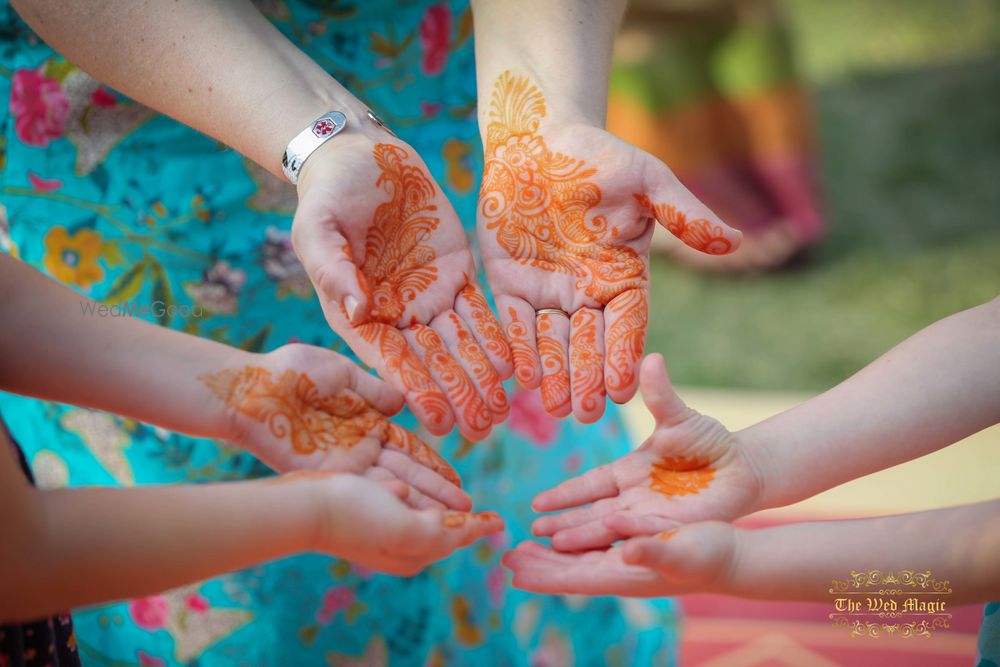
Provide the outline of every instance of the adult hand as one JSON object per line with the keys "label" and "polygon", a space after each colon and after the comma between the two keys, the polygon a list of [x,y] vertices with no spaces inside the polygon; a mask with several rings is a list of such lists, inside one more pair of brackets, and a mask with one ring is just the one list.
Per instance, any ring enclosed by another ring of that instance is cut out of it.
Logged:
{"label": "adult hand", "polygon": [[532,506],[538,511],[567,510],[560,513],[539,518],[533,524],[534,535],[551,537],[553,548],[563,551],[603,548],[623,538],[655,534],[674,528],[679,524],[707,520],[731,520],[757,510],[762,493],[763,479],[757,462],[737,438],[718,422],[687,407],[672,388],[662,357],[655,353],[644,360],[641,370],[642,395],[647,407],[656,420],[655,431],[638,449],[617,460],[562,483],[536,497]]}
{"label": "adult hand", "polygon": [[460,487],[460,479],[452,467],[427,444],[386,417],[401,410],[403,398],[399,392],[340,355],[325,349],[303,345],[288,345],[267,354],[250,357],[198,378],[226,405],[229,440],[250,451],[279,472],[304,469],[354,473],[381,482],[402,482],[408,488],[407,501],[415,507],[469,510],[472,501]]}
{"label": "adult hand", "polygon": [[299,201],[292,229],[292,243],[314,286],[329,324],[368,365],[404,394],[407,404],[430,433],[443,436],[456,423],[461,433],[474,441],[483,438],[509,414],[508,400],[501,382],[513,373],[508,344],[475,279],[475,270],[467,239],[454,210],[413,148],[373,125],[359,131],[342,133],[319,149],[304,164],[298,185]]}
{"label": "adult hand", "polygon": [[606,395],[616,402],[628,401],[636,390],[638,363],[644,349],[648,315],[648,254],[654,218],[690,247],[711,254],[725,254],[737,249],[742,234],[724,224],[686,189],[662,162],[595,126],[548,116],[545,96],[528,77],[506,71],[497,78],[485,121],[485,168],[478,215],[479,240],[485,268],[511,345],[517,379],[527,388],[540,386],[546,411],[559,418],[572,412],[581,422],[594,422],[603,415]]}

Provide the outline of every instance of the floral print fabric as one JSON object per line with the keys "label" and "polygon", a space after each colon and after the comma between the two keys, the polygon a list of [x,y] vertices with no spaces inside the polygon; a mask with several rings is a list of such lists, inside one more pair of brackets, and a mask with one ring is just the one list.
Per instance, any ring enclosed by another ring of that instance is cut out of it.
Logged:
{"label": "floral print fabric", "polygon": [[[135,316],[251,350],[267,350],[295,340],[350,353],[325,324],[309,283],[290,246],[289,230],[296,197],[292,188],[213,141],[106,88],[41,43],[7,5],[0,5],[0,92],[10,100],[2,137],[0,247],[116,310],[117,316]],[[512,387],[512,417],[486,441],[473,444],[453,434],[439,442],[441,451],[458,469],[478,505],[503,513],[509,532],[476,545],[408,580],[384,576],[319,554],[293,557],[130,602],[75,611],[77,639],[85,663],[116,666],[217,665],[649,665],[675,662],[676,608],[672,602],[535,596],[511,589],[499,557],[510,544],[529,537],[531,497],[564,478],[622,455],[629,445],[614,409],[597,426],[554,421],[541,409],[539,396]],[[481,154],[477,128],[471,16],[466,2],[355,2],[332,0],[294,3],[261,0],[256,4],[277,26],[362,99],[421,154],[471,231],[474,223]],[[225,444],[189,438],[105,414],[0,394],[0,407],[25,450],[41,486],[110,485],[228,480],[271,474],[250,455]]]}

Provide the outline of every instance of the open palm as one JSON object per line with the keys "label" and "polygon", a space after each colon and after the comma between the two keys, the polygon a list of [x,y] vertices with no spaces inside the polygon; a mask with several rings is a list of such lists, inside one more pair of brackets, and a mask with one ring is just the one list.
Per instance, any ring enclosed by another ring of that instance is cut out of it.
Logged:
{"label": "open palm", "polygon": [[252,452],[277,471],[312,470],[359,474],[379,482],[402,481],[408,488],[407,502],[417,507],[448,507],[464,510],[471,506],[471,500],[461,489],[458,474],[440,455],[409,431],[389,421],[386,415],[397,413],[403,404],[402,394],[335,352],[305,345],[289,345],[258,357],[259,362],[237,367],[224,368],[198,378],[228,407],[230,440]]}
{"label": "open palm", "polygon": [[475,270],[466,237],[455,212],[414,149],[384,132],[376,141],[364,134],[343,134],[324,146],[305,163],[299,183],[299,203],[293,224],[293,244],[319,296],[327,321],[361,359],[402,392],[419,421],[433,434],[445,435],[455,424],[465,436],[478,441],[507,416],[509,407],[502,381],[513,373],[508,345],[475,280]]}
{"label": "open palm", "polygon": [[637,450],[617,460],[562,483],[538,496],[532,506],[538,511],[565,511],[537,519],[532,528],[537,536],[551,536],[554,549],[565,551],[603,548],[623,538],[655,534],[683,523],[707,520],[731,520],[755,510],[760,496],[760,476],[746,452],[740,447],[735,437],[717,421],[688,408],[671,387],[662,356],[653,354],[647,357],[642,366],[641,383],[644,401],[656,420],[656,429]]}
{"label": "open palm", "polygon": [[528,388],[540,386],[546,411],[559,418],[572,413],[582,422],[596,421],[604,412],[606,394],[618,403],[628,400],[636,391],[638,362],[643,352],[648,318],[648,257],[653,221],[657,220],[688,245],[709,254],[724,254],[737,249],[741,233],[728,227],[683,187],[669,169],[658,160],[597,127],[546,121],[546,100],[529,79],[506,72],[495,83],[485,136],[485,168],[478,215],[479,239],[485,267],[513,350],[516,377]]}

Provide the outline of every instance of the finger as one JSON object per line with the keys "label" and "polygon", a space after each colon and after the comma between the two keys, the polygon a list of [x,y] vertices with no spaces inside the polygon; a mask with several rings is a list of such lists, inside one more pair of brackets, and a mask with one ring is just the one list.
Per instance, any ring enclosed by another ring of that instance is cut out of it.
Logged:
{"label": "finger", "polygon": [[678,522],[667,518],[655,515],[639,515],[627,513],[616,513],[605,517],[603,521],[605,526],[620,537],[625,538],[656,535],[665,531],[675,530],[679,524]]}
{"label": "finger", "polygon": [[572,528],[606,516],[619,509],[620,505],[617,498],[608,498],[584,507],[569,510],[538,518],[532,524],[532,533],[537,536],[550,536],[560,531]]}
{"label": "finger", "polygon": [[618,541],[622,537],[604,524],[604,519],[597,519],[571,528],[559,531],[552,535],[551,542],[554,549],[566,552],[572,552],[606,548]]}
{"label": "finger", "polygon": [[542,593],[559,594],[610,595],[649,595],[652,586],[657,583],[658,578],[655,572],[641,568],[631,568],[619,566],[609,567],[597,562],[580,562],[569,565],[549,563],[538,559],[525,558],[524,560],[510,559],[514,562],[509,566],[514,573],[512,584],[515,588]]}
{"label": "finger", "polygon": [[307,204],[299,206],[295,214],[292,231],[293,249],[301,262],[326,310],[340,313],[349,324],[356,325],[368,320],[370,306],[370,288],[354,259],[348,241],[340,232],[335,221],[324,211],[313,209]]}
{"label": "finger", "polygon": [[461,480],[458,474],[454,469],[441,455],[411,432],[390,421],[386,438],[385,446],[402,452],[417,462],[433,471],[455,486],[461,489]]}
{"label": "finger", "polygon": [[670,381],[662,355],[655,353],[647,356],[643,362],[640,371],[640,384],[644,403],[655,420],[658,427],[675,425],[690,417],[691,411],[677,394]]}
{"label": "finger", "polygon": [[572,409],[577,420],[586,424],[595,422],[603,415],[605,407],[604,356],[604,319],[601,311],[590,308],[581,308],[575,312],[570,320],[569,363],[571,378]]}
{"label": "finger", "polygon": [[503,422],[509,413],[509,402],[501,380],[485,353],[458,314],[453,311],[448,311],[436,317],[431,323],[431,327],[438,332],[451,353],[470,377],[483,401],[490,410],[494,425]]}
{"label": "finger", "polygon": [[392,326],[377,322],[362,324],[353,330],[370,346],[370,354],[365,355],[366,362],[377,370],[380,375],[404,393],[406,402],[417,418],[429,432],[435,435],[443,435],[449,432],[454,424],[454,414],[448,400],[416,352],[411,348],[402,332]]}
{"label": "finger", "polygon": [[529,390],[537,388],[540,384],[542,376],[541,363],[538,354],[535,331],[535,310],[531,305],[521,299],[507,296],[497,296],[498,311],[511,349],[515,377],[522,387]]}
{"label": "finger", "polygon": [[476,441],[486,438],[492,427],[493,417],[472,381],[461,365],[446,348],[444,342],[435,330],[425,324],[416,324],[407,328],[404,333],[413,348],[421,351],[423,360],[437,384],[443,387],[450,403],[460,432],[469,440]]}
{"label": "finger", "polygon": [[396,414],[402,409],[404,402],[404,397],[400,392],[384,381],[365,371],[359,366],[352,363],[349,367],[348,377],[349,381],[349,388],[357,393],[369,404],[384,415],[390,416]]}
{"label": "finger", "polygon": [[720,522],[704,522],[684,525],[653,537],[633,538],[622,545],[622,558],[624,562],[652,569],[667,579],[681,579],[696,584],[707,581],[719,582],[719,577],[730,569],[734,551],[736,531],[731,524]]}
{"label": "finger", "polygon": [[647,180],[647,191],[650,196],[639,195],[640,202],[651,212],[655,219],[676,237],[691,248],[707,254],[722,255],[735,251],[739,247],[742,236],[741,232],[729,226],[690,192],[663,163],[655,159],[650,171],[652,178]]}
{"label": "finger", "polygon": [[604,311],[605,327],[605,382],[608,396],[617,403],[623,403],[631,399],[638,385],[638,373],[639,363],[645,346],[648,324],[648,305],[646,289],[632,289],[619,294],[607,304]]}
{"label": "finger", "polygon": [[399,479],[393,474],[387,470],[375,467],[371,467],[364,471],[361,476],[378,484],[407,504],[412,506],[413,499],[409,485]]}
{"label": "finger", "polygon": [[472,330],[479,344],[489,357],[492,365],[502,380],[510,378],[513,372],[512,352],[498,321],[479,287],[474,283],[470,283],[461,290],[455,304],[456,312]]}
{"label": "finger", "polygon": [[504,529],[504,522],[500,515],[492,511],[483,512],[445,512],[441,520],[444,531],[443,547],[449,553],[455,549],[466,546],[488,535],[500,532]]}
{"label": "finger", "polygon": [[430,498],[440,502],[447,508],[465,511],[472,508],[472,501],[470,496],[459,488],[428,468],[419,464],[407,456],[396,451],[388,450],[383,450],[380,455],[378,461],[379,466],[390,471],[398,478]]}
{"label": "finger", "polygon": [[565,481],[553,488],[543,492],[536,496],[532,503],[532,509],[537,512],[549,512],[594,502],[601,499],[616,496],[619,490],[612,471],[612,464],[606,464],[576,477]]}
{"label": "finger", "polygon": [[542,313],[536,317],[537,342],[542,368],[541,393],[545,410],[554,417],[561,418],[567,416],[572,411],[570,379],[568,361],[569,318],[564,314]]}

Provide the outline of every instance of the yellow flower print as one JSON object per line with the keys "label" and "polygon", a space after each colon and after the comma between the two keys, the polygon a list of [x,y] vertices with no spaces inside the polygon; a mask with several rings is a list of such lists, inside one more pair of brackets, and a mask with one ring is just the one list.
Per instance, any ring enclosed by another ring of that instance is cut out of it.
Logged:
{"label": "yellow flower print", "polygon": [[446,177],[450,185],[460,192],[468,192],[473,186],[473,174],[468,164],[472,151],[470,146],[465,142],[455,139],[450,139],[443,145],[442,154],[446,164]]}
{"label": "yellow flower print", "polygon": [[44,267],[52,276],[61,282],[86,288],[104,278],[104,271],[98,264],[103,244],[100,234],[90,229],[81,229],[71,236],[65,227],[55,227],[46,234],[44,241],[45,248]]}

